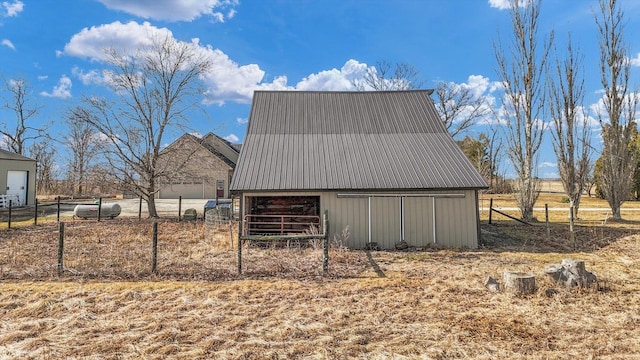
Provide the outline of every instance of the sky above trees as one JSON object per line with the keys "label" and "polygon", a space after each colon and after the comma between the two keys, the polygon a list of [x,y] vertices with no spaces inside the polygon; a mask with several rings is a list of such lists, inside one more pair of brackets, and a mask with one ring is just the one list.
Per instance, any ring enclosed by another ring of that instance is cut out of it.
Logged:
{"label": "sky above trees", "polygon": [[[64,112],[79,103],[82,96],[107,95],[110,74],[104,71],[105,47],[132,51],[148,44],[153,36],[168,35],[179,41],[189,43],[214,63],[211,70],[203,76],[204,95],[201,100],[203,111],[194,111],[191,117],[194,132],[203,134],[212,131],[234,142],[243,142],[253,90],[353,90],[353,82],[366,74],[367,69],[381,60],[408,63],[414,66],[425,80],[424,87],[432,89],[439,80],[470,88],[479,95],[486,96],[492,106],[499,108],[500,85],[497,81],[494,46],[499,36],[503,43],[511,39],[507,0],[472,0],[462,1],[416,0],[385,1],[379,0],[267,1],[229,0],[176,1],[162,0],[67,0],[60,2],[19,0],[7,0],[0,3],[0,74],[5,80],[21,78],[29,82],[32,99],[43,107],[36,121],[51,124],[51,136],[64,136]],[[600,106],[602,94],[598,69],[598,31],[593,17],[598,5],[596,0],[543,0],[540,17],[541,41],[549,31],[554,30],[558,49],[563,50],[570,31],[573,43],[584,55],[585,87],[585,106],[596,125],[594,109]],[[640,64],[640,38],[633,36],[640,28],[640,2],[628,0],[620,2],[625,15],[632,65],[631,84],[637,84]],[[551,136],[546,136],[540,156],[539,173],[540,177],[557,177],[556,159],[551,146]],[[10,112],[0,110],[0,122],[13,122]],[[599,126],[594,126],[593,146],[598,147],[600,141]],[[482,124],[469,129],[469,135],[475,136],[484,129]],[[488,117],[485,122],[496,121]]]}

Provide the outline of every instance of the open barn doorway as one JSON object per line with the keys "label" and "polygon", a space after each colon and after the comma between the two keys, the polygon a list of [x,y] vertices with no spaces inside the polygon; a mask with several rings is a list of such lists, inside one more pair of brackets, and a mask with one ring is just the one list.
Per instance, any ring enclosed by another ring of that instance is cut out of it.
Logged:
{"label": "open barn doorway", "polygon": [[314,227],[320,228],[320,196],[252,196],[246,198],[248,207],[244,217],[245,227],[245,235],[275,235],[298,234],[303,233]]}

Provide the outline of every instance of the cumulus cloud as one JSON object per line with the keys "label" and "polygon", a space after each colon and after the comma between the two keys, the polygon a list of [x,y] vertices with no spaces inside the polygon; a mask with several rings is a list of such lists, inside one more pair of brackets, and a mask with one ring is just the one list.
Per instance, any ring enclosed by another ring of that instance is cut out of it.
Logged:
{"label": "cumulus cloud", "polygon": [[58,80],[58,85],[54,86],[53,90],[49,93],[50,92],[41,92],[40,95],[47,97],[57,98],[62,99],[66,99],[72,97],[71,92],[72,82],[70,78],[64,75]]}
{"label": "cumulus cloud", "polygon": [[361,63],[350,58],[339,70],[335,68],[330,70],[321,71],[315,74],[312,74],[302,80],[296,85],[296,89],[301,90],[335,91],[353,90],[353,81],[364,77],[368,68],[367,64]]}
{"label": "cumulus cloud", "polygon": [[60,55],[67,55],[101,62],[106,60],[107,56],[104,50],[112,48],[128,53],[133,53],[138,49],[152,45],[154,38],[172,37],[171,31],[165,28],[158,28],[147,22],[140,24],[134,21],[124,24],[118,21],[111,23],[82,29],[79,33],[75,34],[65,46],[63,51],[57,53]]}
{"label": "cumulus cloud", "polygon": [[4,16],[11,17],[17,16],[20,12],[22,12],[24,7],[24,3],[18,0],[13,2],[6,1],[2,2],[2,10]]}
{"label": "cumulus cloud", "polygon": [[505,10],[510,8],[511,0],[489,0],[489,3],[490,7],[495,8],[502,10]]}
{"label": "cumulus cloud", "polygon": [[104,70],[99,70],[93,69],[86,71],[77,67],[72,68],[72,75],[76,78],[80,80],[84,85],[103,85],[111,83],[112,77],[111,72]]}
{"label": "cumulus cloud", "polygon": [[244,125],[242,124],[247,124],[248,122],[248,118],[237,118],[236,121],[239,124]]}
{"label": "cumulus cloud", "polygon": [[[108,8],[125,12],[146,19],[163,20],[172,22],[181,21],[191,21],[203,16],[210,16],[215,22],[224,22],[226,18],[231,18],[235,15],[235,11],[234,7],[238,5],[238,0],[194,0],[186,1],[164,0],[98,0]],[[225,10],[227,15],[224,15]]]}
{"label": "cumulus cloud", "polygon": [[[262,82],[265,72],[256,64],[239,65],[220,50],[209,46],[200,45],[198,39],[194,39],[189,43],[202,56],[208,58],[212,65],[210,71],[202,75],[202,79],[206,88],[204,104],[222,104],[226,101],[233,101],[243,103],[249,103],[252,97],[253,91],[258,89],[269,90],[280,90],[287,89],[287,78],[282,76],[276,78],[271,82]],[[104,49],[113,48],[135,57],[140,50],[150,46],[155,38],[174,37],[169,29],[156,27],[147,22],[141,24],[133,21],[125,24],[118,22],[86,28],[75,34],[58,54],[88,59],[94,62],[104,63],[107,59]],[[80,79],[84,84],[109,84],[109,72],[102,70],[84,70],[77,68],[73,70],[73,75]]]}
{"label": "cumulus cloud", "polygon": [[7,39],[3,39],[0,43],[0,44],[9,48],[13,50],[15,50],[15,46],[14,45],[11,41]]}
{"label": "cumulus cloud", "polygon": [[538,165],[538,168],[553,168],[557,167],[557,163],[550,162],[546,161],[542,162]]}
{"label": "cumulus cloud", "polygon": [[239,142],[239,138],[234,134],[229,134],[228,136],[224,137],[224,139],[232,143],[237,143]]}

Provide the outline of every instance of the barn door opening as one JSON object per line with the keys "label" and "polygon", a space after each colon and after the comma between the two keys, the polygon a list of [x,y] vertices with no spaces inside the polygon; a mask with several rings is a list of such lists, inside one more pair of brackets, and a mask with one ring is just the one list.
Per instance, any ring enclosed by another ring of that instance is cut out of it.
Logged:
{"label": "barn door opening", "polygon": [[313,227],[320,228],[320,196],[254,196],[245,198],[249,206],[244,217],[245,225],[244,227],[245,235],[279,235],[303,233]]}

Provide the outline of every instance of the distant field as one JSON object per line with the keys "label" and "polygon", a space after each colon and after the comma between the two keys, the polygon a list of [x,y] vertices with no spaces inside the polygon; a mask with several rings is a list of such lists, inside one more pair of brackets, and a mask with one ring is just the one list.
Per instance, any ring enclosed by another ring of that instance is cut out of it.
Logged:
{"label": "distant field", "polygon": [[[578,226],[573,243],[565,223],[553,223],[548,236],[544,223],[526,226],[502,218],[489,225],[483,220],[483,247],[479,250],[433,250],[421,252],[380,252],[348,251],[335,242],[330,254],[330,276],[321,276],[321,247],[262,248],[246,247],[243,251],[245,273],[236,274],[236,251],[230,248],[230,237],[227,228],[208,229],[201,223],[167,221],[160,224],[158,274],[150,274],[150,223],[131,220],[69,222],[65,247],[65,273],[60,279],[56,276],[57,236],[55,224],[0,231],[0,358],[46,359],[63,358],[120,359],[224,359],[305,358],[309,359],[516,358],[538,359],[559,358],[640,358],[640,240],[635,222],[602,226]],[[559,262],[564,258],[580,258],[599,279],[598,289],[574,290],[561,289],[544,276],[544,266]],[[530,272],[537,276],[539,290],[529,297],[487,292],[482,283],[488,275],[501,281],[505,270]]]}

